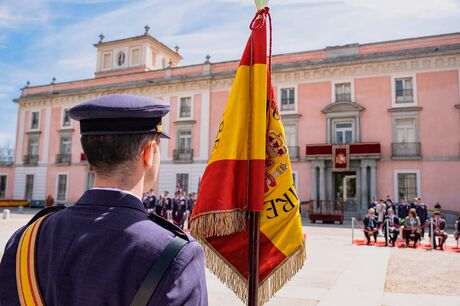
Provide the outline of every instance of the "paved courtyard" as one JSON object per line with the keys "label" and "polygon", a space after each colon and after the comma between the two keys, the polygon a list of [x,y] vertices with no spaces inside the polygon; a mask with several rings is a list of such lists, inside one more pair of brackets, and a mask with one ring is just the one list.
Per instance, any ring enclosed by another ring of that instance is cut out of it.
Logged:
{"label": "paved courtyard", "polygon": [[[383,305],[392,306],[406,305],[427,306],[460,306],[460,253],[454,253],[416,249],[403,249],[367,246],[356,246],[351,244],[351,230],[349,225],[311,225],[305,222],[304,231],[307,235],[307,261],[303,269],[265,305],[288,306],[307,305],[334,306],[338,305],[363,306]],[[210,305],[226,306],[243,305],[232,292],[219,282],[208,270],[207,279]],[[12,213],[9,220],[0,220],[0,257],[10,234],[29,220],[35,211],[26,210],[23,214]],[[450,234],[448,244],[456,244]],[[356,231],[356,237],[361,239],[362,233]]]}

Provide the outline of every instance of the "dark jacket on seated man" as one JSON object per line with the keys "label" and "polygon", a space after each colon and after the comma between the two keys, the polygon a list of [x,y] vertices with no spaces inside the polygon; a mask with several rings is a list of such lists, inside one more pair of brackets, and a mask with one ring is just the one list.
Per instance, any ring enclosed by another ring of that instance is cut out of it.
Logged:
{"label": "dark jacket on seated man", "polygon": [[447,239],[448,238],[448,234],[446,232],[446,221],[440,217],[440,212],[435,210],[434,214],[433,225],[433,229],[434,237],[432,237],[433,248],[435,249],[437,248],[437,244],[436,237],[441,237],[440,246],[441,250],[443,249],[443,245]]}
{"label": "dark jacket on seated man", "polygon": [[420,220],[415,214],[415,209],[411,209],[409,212],[409,216],[405,219],[404,224],[403,234],[406,241],[406,248],[409,244],[409,242],[411,238],[413,239],[414,243],[414,248],[421,237],[420,232],[420,228],[421,224]]}
{"label": "dark jacket on seated man", "polygon": [[[370,242],[370,238],[371,234],[372,234],[374,238],[374,242],[378,241],[377,240],[378,228],[377,223],[377,219],[374,215],[374,212],[373,212],[367,215],[367,216],[363,218],[363,223],[365,228],[364,233],[366,237],[368,245]],[[368,210],[372,210],[373,211],[373,209]]]}

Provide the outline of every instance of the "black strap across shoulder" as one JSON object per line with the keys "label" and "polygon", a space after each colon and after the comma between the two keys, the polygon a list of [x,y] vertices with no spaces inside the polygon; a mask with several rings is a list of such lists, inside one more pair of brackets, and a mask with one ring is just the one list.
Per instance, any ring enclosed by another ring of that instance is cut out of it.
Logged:
{"label": "black strap across shoulder", "polygon": [[133,300],[130,305],[133,306],[146,306],[164,276],[166,271],[176,256],[179,252],[189,241],[184,239],[177,235],[167,246],[164,251],[160,254],[159,258],[155,261],[136,294]]}

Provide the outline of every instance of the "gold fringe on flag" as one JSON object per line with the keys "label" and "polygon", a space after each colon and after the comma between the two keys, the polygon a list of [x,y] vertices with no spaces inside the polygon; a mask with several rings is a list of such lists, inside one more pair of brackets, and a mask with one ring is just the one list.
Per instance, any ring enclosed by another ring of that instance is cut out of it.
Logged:
{"label": "gold fringe on flag", "polygon": [[209,238],[207,237],[224,236],[229,235],[238,232],[243,232],[246,228],[246,212],[238,209],[231,211],[213,211],[207,214],[202,214],[195,217],[191,223],[190,227],[190,231],[193,236],[198,237]]}
{"label": "gold fringe on flag", "polygon": [[[267,302],[271,298],[303,267],[306,257],[305,241],[303,241],[300,247],[290,256],[285,259],[264,281],[259,284],[259,306],[261,306]],[[215,251],[212,248],[204,239],[198,239],[204,250],[206,267],[223,283],[229,288],[241,299],[244,304],[247,304],[248,300],[248,282],[239,272],[231,267],[228,262]]]}

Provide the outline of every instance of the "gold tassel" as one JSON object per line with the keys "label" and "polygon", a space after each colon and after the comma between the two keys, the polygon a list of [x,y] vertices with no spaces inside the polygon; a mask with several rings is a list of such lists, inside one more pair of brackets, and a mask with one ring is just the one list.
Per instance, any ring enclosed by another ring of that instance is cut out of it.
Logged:
{"label": "gold tassel", "polygon": [[[303,241],[301,246],[290,256],[285,259],[263,282],[259,284],[259,306],[261,306],[267,302],[271,298],[303,267],[306,257],[305,242]],[[206,267],[223,283],[229,288],[241,299],[244,304],[247,304],[248,298],[248,284],[246,279],[237,271],[231,267],[228,262],[213,250],[204,239],[198,239],[201,244],[202,244],[205,254]]]}
{"label": "gold tassel", "polygon": [[191,234],[196,237],[201,237],[205,238],[219,236],[224,236],[243,231],[246,229],[246,218],[245,212],[238,210],[231,211],[214,211],[211,213],[196,216],[196,217],[191,220],[190,229]]}

